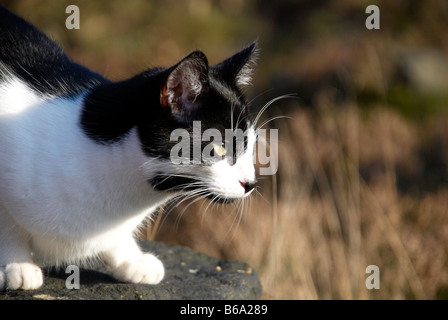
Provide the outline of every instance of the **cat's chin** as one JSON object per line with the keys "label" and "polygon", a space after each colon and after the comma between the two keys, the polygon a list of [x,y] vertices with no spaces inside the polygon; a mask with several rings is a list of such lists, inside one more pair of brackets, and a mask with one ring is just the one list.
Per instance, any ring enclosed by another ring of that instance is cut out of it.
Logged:
{"label": "cat's chin", "polygon": [[235,201],[240,200],[239,198],[227,198],[222,196],[211,194],[206,197],[208,198],[212,201],[216,203],[227,204],[229,204]]}

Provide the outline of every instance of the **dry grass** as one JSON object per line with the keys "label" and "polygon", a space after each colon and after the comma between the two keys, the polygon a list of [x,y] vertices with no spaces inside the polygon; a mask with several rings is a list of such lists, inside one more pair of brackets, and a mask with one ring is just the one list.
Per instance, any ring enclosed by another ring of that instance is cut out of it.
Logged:
{"label": "dry grass", "polygon": [[[443,136],[444,119],[434,120],[423,129],[414,125],[387,108],[375,108],[362,116],[356,106],[334,107],[329,99],[320,99],[317,113],[303,110],[292,113],[293,120],[280,123],[279,170],[276,176],[268,177],[262,181],[262,196],[255,197],[240,222],[233,207],[211,207],[204,213],[207,204],[201,203],[184,210],[173,210],[159,229],[157,239],[188,245],[197,250],[225,258],[242,259],[250,263],[258,273],[268,297],[279,299],[430,299],[446,297],[448,282],[448,263],[447,259],[448,241],[448,189],[446,185],[436,185],[431,192],[418,192],[411,186],[422,178],[422,149],[437,136]],[[366,267],[371,264],[379,266],[381,273],[380,290],[369,290],[365,288]],[[415,180],[406,183],[406,191],[398,188],[401,175]]]}

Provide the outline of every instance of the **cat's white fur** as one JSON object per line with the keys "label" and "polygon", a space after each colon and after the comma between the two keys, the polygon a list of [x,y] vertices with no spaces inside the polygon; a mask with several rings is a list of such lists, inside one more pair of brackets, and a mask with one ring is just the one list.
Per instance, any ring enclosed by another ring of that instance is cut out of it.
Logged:
{"label": "cat's white fur", "polygon": [[[38,95],[22,81],[11,75],[6,82],[0,83],[0,289],[36,289],[42,285],[43,279],[41,270],[37,265],[41,259],[54,263],[78,262],[88,258],[97,257],[102,259],[114,277],[125,282],[154,284],[160,282],[164,275],[164,266],[154,255],[141,252],[133,237],[133,233],[141,222],[173,194],[154,190],[147,181],[156,170],[162,168],[169,174],[189,174],[165,161],[148,157],[142,152],[136,130],[132,130],[122,141],[109,145],[97,144],[84,134],[79,124],[83,94],[71,99],[49,96]],[[255,181],[255,174],[252,157],[256,134],[252,129],[246,154],[240,157],[232,167],[224,160],[204,170],[203,175],[210,180],[209,189],[226,197],[242,198],[247,195],[239,181]]]}

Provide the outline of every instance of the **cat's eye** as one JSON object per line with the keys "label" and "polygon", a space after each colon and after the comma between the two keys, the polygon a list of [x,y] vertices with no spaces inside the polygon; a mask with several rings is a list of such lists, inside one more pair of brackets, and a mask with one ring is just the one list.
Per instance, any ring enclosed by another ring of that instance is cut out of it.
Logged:
{"label": "cat's eye", "polygon": [[224,143],[215,143],[214,146],[214,151],[217,156],[223,157],[225,156],[227,151],[226,150]]}

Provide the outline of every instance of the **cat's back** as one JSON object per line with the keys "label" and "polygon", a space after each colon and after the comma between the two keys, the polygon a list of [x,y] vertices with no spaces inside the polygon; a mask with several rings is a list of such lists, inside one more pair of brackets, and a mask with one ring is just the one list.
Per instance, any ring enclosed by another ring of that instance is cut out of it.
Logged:
{"label": "cat's back", "polygon": [[0,5],[0,84],[11,80],[11,78],[18,78],[33,90],[41,95],[68,96],[76,94],[86,89],[107,81],[104,77],[70,60],[59,45],[27,21],[6,9],[6,8]]}
{"label": "cat's back", "polygon": [[107,80],[86,68],[71,61],[64,52],[60,46],[28,22],[0,5],[0,178],[12,172],[22,172],[26,169],[29,176],[33,176],[31,163],[36,163],[36,159],[40,159],[39,165],[55,166],[50,159],[68,148],[80,148],[79,141],[82,137],[78,122],[83,103],[82,98],[87,89]]}
{"label": "cat's back", "polygon": [[44,67],[46,63],[60,61],[64,54],[60,47],[24,19],[16,15],[0,5],[0,44],[0,59],[3,68],[8,67],[16,73],[21,74],[20,69],[24,69],[30,71],[38,67]]}

